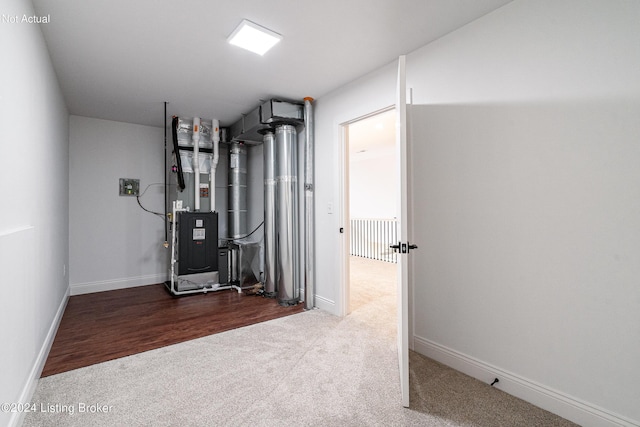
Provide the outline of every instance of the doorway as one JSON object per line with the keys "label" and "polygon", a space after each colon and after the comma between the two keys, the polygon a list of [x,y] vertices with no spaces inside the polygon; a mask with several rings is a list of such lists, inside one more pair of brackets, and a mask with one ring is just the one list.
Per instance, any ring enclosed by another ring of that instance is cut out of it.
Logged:
{"label": "doorway", "polygon": [[[392,107],[343,124],[345,167],[344,179],[345,195],[344,202],[348,227],[347,241],[348,255],[345,281],[347,285],[345,290],[346,314],[357,312],[361,314],[371,312],[380,315],[383,310],[391,319],[396,319],[397,303],[397,267],[398,255],[388,247],[398,242],[397,229],[397,192],[399,187],[397,166],[396,127],[396,110]],[[393,320],[388,325],[394,326]]]}

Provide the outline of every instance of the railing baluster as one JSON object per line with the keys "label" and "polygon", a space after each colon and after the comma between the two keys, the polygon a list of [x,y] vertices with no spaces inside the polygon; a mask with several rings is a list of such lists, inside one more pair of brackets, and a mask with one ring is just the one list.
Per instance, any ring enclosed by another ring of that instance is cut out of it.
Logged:
{"label": "railing baluster", "polygon": [[397,243],[397,221],[394,219],[369,219],[355,218],[350,220],[350,255],[355,256],[389,262],[393,263],[397,263],[397,254],[390,249],[389,245]]}

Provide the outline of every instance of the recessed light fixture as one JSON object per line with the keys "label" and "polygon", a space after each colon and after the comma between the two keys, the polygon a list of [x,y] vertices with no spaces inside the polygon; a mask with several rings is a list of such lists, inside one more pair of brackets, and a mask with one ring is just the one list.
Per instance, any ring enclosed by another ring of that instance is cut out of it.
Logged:
{"label": "recessed light fixture", "polygon": [[227,39],[230,44],[235,45],[258,54],[263,55],[283,38],[282,36],[266,28],[247,20],[243,20],[239,25]]}

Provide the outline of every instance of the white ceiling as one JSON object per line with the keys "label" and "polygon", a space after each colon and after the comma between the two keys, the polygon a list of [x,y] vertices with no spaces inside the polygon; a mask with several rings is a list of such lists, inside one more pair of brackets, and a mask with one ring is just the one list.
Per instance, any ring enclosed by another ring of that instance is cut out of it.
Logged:
{"label": "white ceiling", "polygon": [[[258,105],[259,100],[274,97],[298,99],[308,96],[318,98],[351,81],[395,60],[400,55],[408,53],[506,4],[511,0],[167,0],[33,0],[37,15],[50,15],[51,23],[41,25],[55,69],[71,114],[155,126],[163,126],[163,101],[169,101],[168,114],[220,119],[223,126],[229,125]],[[242,19],[249,19],[282,35],[284,39],[263,57],[230,45],[225,40]]]}

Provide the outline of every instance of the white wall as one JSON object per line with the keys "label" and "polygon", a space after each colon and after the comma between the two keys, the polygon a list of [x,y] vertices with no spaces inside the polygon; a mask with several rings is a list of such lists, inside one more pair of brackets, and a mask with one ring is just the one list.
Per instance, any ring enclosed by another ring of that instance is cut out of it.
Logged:
{"label": "white wall", "polygon": [[[38,24],[0,23],[0,49],[3,59],[0,75],[3,86],[0,101],[0,119],[2,160],[0,194],[2,205],[0,212],[0,264],[2,272],[2,296],[0,300],[0,321],[2,325],[0,353],[0,401],[9,403],[28,402],[31,397],[67,300],[68,281],[65,271],[68,261],[68,113]],[[2,6],[1,14],[16,16],[34,15],[30,2],[19,0],[4,0]],[[1,411],[0,425],[19,425],[20,414]]]}
{"label": "white wall", "polygon": [[486,381],[500,377],[499,387],[584,425],[638,425],[640,421],[640,288],[637,281],[640,276],[640,103],[640,2],[619,0],[518,0],[408,56],[408,86],[413,88],[415,107],[411,110],[414,183],[414,238],[421,248],[415,254],[414,324],[416,349]]}
{"label": "white wall", "polygon": [[350,205],[350,218],[371,218],[392,219],[397,217],[397,205],[396,201],[398,188],[397,169],[394,164],[397,155],[395,147],[391,146],[361,153],[351,154],[349,165]]}
{"label": "white wall", "polygon": [[169,250],[164,248],[164,219],[142,210],[138,205],[135,197],[119,196],[119,178],[131,178],[140,179],[140,192],[147,191],[139,199],[145,208],[160,213],[164,213],[164,171],[162,166],[164,161],[164,130],[160,128],[75,116],[70,116],[70,183],[69,187],[70,285],[72,294],[101,291],[163,282],[166,278],[168,265],[167,256]]}
{"label": "white wall", "polygon": [[346,307],[341,295],[341,284],[344,273],[342,269],[344,257],[349,253],[343,253],[345,234],[339,234],[339,228],[349,226],[342,222],[341,210],[345,199],[342,193],[341,174],[344,150],[341,146],[341,125],[353,120],[394,105],[397,67],[395,62],[315,101],[315,160],[316,274],[316,306],[337,315],[341,314]]}
{"label": "white wall", "polygon": [[[413,236],[420,249],[412,253],[415,281],[413,290],[415,349],[486,381],[499,377],[498,387],[584,425],[640,425],[640,368],[640,289],[637,285],[640,274],[640,168],[640,123],[640,44],[640,2],[617,0],[518,0],[407,56],[407,83],[413,92],[409,134],[412,157]],[[327,205],[341,199],[339,124],[394,101],[395,66],[388,66],[317,101],[317,123],[319,187],[317,192],[318,284],[322,307],[340,314],[341,246],[339,214],[327,214]]]}

